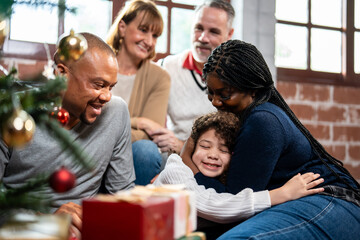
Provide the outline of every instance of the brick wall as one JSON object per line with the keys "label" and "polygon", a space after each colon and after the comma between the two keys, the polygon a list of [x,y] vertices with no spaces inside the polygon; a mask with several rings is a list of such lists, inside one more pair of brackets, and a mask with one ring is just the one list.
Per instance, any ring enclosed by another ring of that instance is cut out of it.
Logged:
{"label": "brick wall", "polygon": [[18,75],[16,76],[20,79],[24,79],[38,74],[42,72],[44,68],[44,65],[48,62],[44,61],[39,61],[26,59],[10,58],[4,58],[2,59],[1,59],[0,63],[5,69],[9,70],[13,67],[15,67],[18,71]]}
{"label": "brick wall", "polygon": [[331,154],[343,162],[345,166],[360,183],[360,88],[310,84],[293,83],[278,81],[277,88],[296,115],[312,134],[325,148]]}
{"label": "brick wall", "polygon": [[[360,183],[360,88],[310,84],[292,83],[280,81],[276,83],[278,89],[292,109],[302,122],[317,139],[323,144],[327,151],[343,162],[345,166]],[[242,14],[243,20],[236,24],[243,24],[242,28],[242,40],[252,43],[261,51],[276,82],[277,76],[274,59],[275,45],[275,0],[242,0],[242,11],[236,11],[236,14]]]}

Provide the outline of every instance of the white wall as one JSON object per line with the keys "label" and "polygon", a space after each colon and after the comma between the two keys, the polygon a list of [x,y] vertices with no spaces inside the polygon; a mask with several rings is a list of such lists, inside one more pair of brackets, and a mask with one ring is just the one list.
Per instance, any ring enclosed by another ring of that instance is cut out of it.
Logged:
{"label": "white wall", "polygon": [[233,23],[234,30],[233,39],[237,39],[242,40],[243,38],[243,0],[232,0],[231,3],[235,10],[235,17]]}
{"label": "white wall", "polygon": [[262,53],[268,65],[273,76],[274,82],[276,79],[276,69],[274,61],[275,47],[275,0],[232,0],[231,3],[235,9],[236,15],[233,25],[235,29],[233,38],[242,40],[250,43],[256,46]]}

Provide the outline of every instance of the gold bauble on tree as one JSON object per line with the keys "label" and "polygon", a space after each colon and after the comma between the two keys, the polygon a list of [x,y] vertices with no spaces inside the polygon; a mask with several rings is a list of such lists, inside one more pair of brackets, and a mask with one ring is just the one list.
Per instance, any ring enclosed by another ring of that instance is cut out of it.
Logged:
{"label": "gold bauble on tree", "polygon": [[2,127],[2,137],[5,143],[10,147],[18,147],[22,146],[27,143],[31,140],[35,130],[35,123],[32,117],[25,111],[21,109],[15,109],[10,118],[5,121]]}
{"label": "gold bauble on tree", "polygon": [[88,45],[86,39],[80,34],[75,34],[73,30],[71,30],[69,35],[61,37],[57,45],[58,51],[59,56],[62,61],[72,60],[76,61],[77,60],[84,54],[88,47]]}
{"label": "gold bauble on tree", "polygon": [[0,49],[2,48],[5,41],[7,35],[9,31],[9,21],[7,19],[3,18],[0,15]]}

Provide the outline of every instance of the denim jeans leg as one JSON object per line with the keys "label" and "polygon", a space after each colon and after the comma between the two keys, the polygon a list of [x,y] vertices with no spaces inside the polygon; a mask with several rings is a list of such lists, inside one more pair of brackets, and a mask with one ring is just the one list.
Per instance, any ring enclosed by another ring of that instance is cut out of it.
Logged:
{"label": "denim jeans leg", "polygon": [[230,230],[217,239],[251,239],[256,240],[273,239],[280,240],[287,239],[291,240],[302,239],[308,240],[317,239],[334,239],[338,240],[347,239],[359,239],[360,233],[360,207],[347,201],[335,197],[318,194],[281,204],[273,207],[258,214]]}
{"label": "denim jeans leg", "polygon": [[156,144],[149,140],[138,140],[132,144],[133,157],[134,163],[134,167],[136,176],[135,185],[146,185],[150,183],[151,179],[157,175],[160,171],[162,159],[161,155]]}

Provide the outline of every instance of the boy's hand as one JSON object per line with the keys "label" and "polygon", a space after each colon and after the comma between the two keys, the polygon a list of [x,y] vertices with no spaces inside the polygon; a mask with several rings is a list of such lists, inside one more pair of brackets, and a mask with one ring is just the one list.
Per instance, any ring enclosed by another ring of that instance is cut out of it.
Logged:
{"label": "boy's hand", "polygon": [[309,173],[301,174],[299,173],[293,177],[281,187],[270,191],[271,205],[276,205],[287,201],[294,200],[306,196],[318,193],[324,191],[324,188],[313,188],[324,182],[323,178],[318,179],[320,176],[320,174]]}

